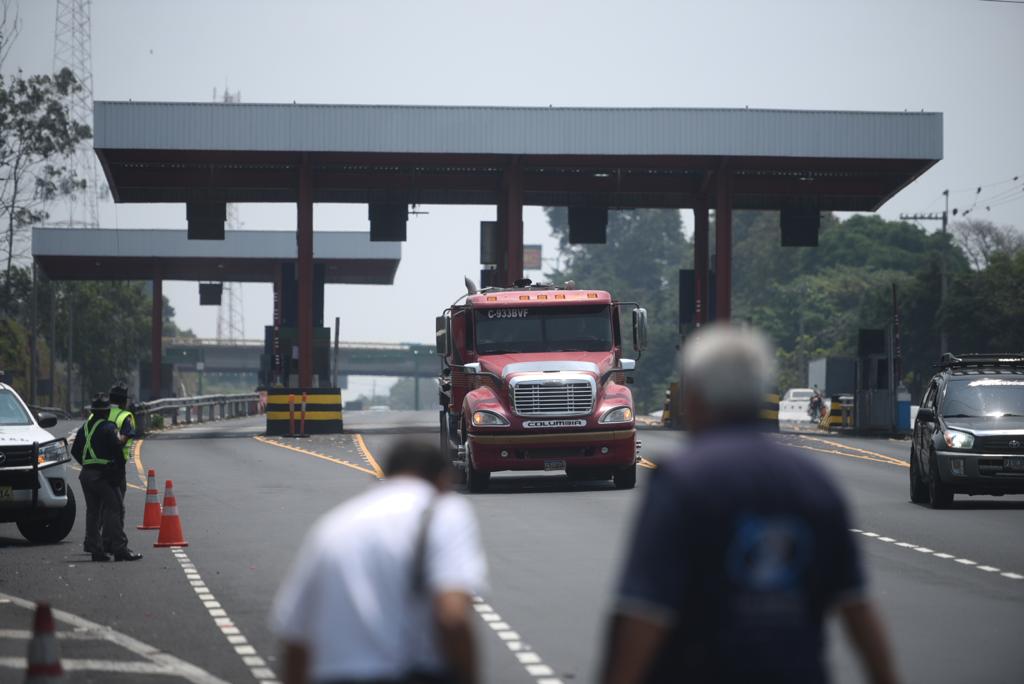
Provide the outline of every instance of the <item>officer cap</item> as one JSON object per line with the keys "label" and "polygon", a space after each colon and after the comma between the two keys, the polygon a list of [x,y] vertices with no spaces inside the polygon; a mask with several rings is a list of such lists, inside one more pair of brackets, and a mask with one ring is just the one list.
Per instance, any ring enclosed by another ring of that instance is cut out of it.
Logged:
{"label": "officer cap", "polygon": [[90,408],[94,411],[109,411],[110,407],[110,402],[107,395],[101,393],[94,395]]}
{"label": "officer cap", "polygon": [[114,403],[121,403],[127,401],[128,393],[127,387],[122,382],[111,387],[109,394],[110,401]]}

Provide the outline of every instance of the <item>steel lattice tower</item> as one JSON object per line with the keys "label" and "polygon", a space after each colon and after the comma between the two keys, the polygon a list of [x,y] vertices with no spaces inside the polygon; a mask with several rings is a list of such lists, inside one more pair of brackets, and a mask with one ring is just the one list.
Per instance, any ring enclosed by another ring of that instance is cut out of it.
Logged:
{"label": "steel lattice tower", "polygon": [[[71,99],[70,108],[72,117],[93,127],[93,89],[91,47],[91,0],[58,0],[56,14],[53,67],[55,73],[66,67],[72,71],[82,87]],[[68,212],[68,225],[79,226],[99,226],[98,202],[101,192],[99,185],[92,140],[86,140],[78,146],[69,161],[78,178],[86,180],[85,190],[76,191],[67,198]]]}
{"label": "steel lattice tower", "polygon": [[[218,309],[217,330],[217,340],[244,340],[245,335],[243,301],[242,294],[242,283],[223,283],[221,304]],[[229,231],[241,228],[237,205],[228,204],[226,208],[225,229]],[[232,93],[226,89],[219,100],[215,89],[213,96],[214,102],[222,102],[226,104],[240,103],[240,91]]]}

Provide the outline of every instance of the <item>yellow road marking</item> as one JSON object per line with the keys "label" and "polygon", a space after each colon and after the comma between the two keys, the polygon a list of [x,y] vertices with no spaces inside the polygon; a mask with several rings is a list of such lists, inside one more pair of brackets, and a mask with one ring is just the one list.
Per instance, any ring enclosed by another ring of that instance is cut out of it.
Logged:
{"label": "yellow road marking", "polygon": [[372,467],[378,478],[382,479],[384,478],[384,474],[380,466],[367,447],[361,434],[355,434],[354,439],[364,458]]}
{"label": "yellow road marking", "polygon": [[[375,470],[371,470],[345,460],[339,459],[317,452],[290,445],[284,444],[260,435],[255,435],[254,439],[263,443],[311,456],[353,469],[378,478],[381,477]],[[374,461],[371,465],[375,464]]]}
{"label": "yellow road marking", "polygon": [[133,461],[139,478],[144,488],[148,483],[145,475],[141,457],[141,447],[144,440],[138,439],[133,442]]}
{"label": "yellow road marking", "polygon": [[895,464],[902,465],[907,465],[902,459],[884,454],[843,444],[839,442],[806,435],[801,435],[802,439],[818,442],[841,449],[848,451],[852,451],[883,459],[887,459]]}
{"label": "yellow road marking", "polygon": [[136,489],[142,491],[146,491],[146,488],[141,486],[130,483],[127,483],[127,487],[134,489]]}
{"label": "yellow road marking", "polygon": [[645,458],[641,457],[638,464],[642,467],[650,469],[655,469],[659,466],[657,464],[652,462]]}
{"label": "yellow road marking", "polygon": [[828,454],[844,456],[844,457],[858,459],[909,468],[909,464],[900,461],[880,459],[869,456],[852,453],[848,453],[831,449],[823,449],[797,443],[790,443],[790,446],[807,450]]}

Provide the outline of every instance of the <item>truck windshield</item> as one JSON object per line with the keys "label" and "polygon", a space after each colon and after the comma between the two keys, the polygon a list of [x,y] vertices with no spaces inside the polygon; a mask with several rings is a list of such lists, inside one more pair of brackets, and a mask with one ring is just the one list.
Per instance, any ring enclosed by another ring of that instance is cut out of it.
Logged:
{"label": "truck windshield", "polygon": [[12,391],[4,389],[0,389],[0,426],[22,426],[31,424],[31,418]]}
{"label": "truck windshield", "polygon": [[554,352],[565,351],[609,351],[613,345],[613,339],[610,307],[603,305],[591,306],[565,306],[480,309],[476,311],[476,352],[481,355],[507,353]]}
{"label": "truck windshield", "polygon": [[975,378],[952,381],[948,383],[941,410],[943,417],[975,417],[1024,416],[1024,379],[1019,377],[1012,379],[988,378]]}

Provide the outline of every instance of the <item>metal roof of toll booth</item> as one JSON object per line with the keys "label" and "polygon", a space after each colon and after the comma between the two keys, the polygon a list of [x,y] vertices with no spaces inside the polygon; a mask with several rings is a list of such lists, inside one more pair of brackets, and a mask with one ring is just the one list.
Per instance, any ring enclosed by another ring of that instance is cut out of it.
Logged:
{"label": "metal roof of toll booth", "polygon": [[942,158],[942,114],[934,113],[720,109],[619,109],[123,102],[95,103],[95,147],[115,199],[120,202],[251,201],[297,201],[297,168],[304,155],[312,165],[315,202],[406,201],[410,203],[492,204],[498,200],[502,170],[515,163],[523,170],[523,196],[526,204],[626,207],[690,207],[704,189],[707,173],[727,168],[735,175],[735,208],[780,208],[797,196],[814,198],[821,210],[873,210]]}

